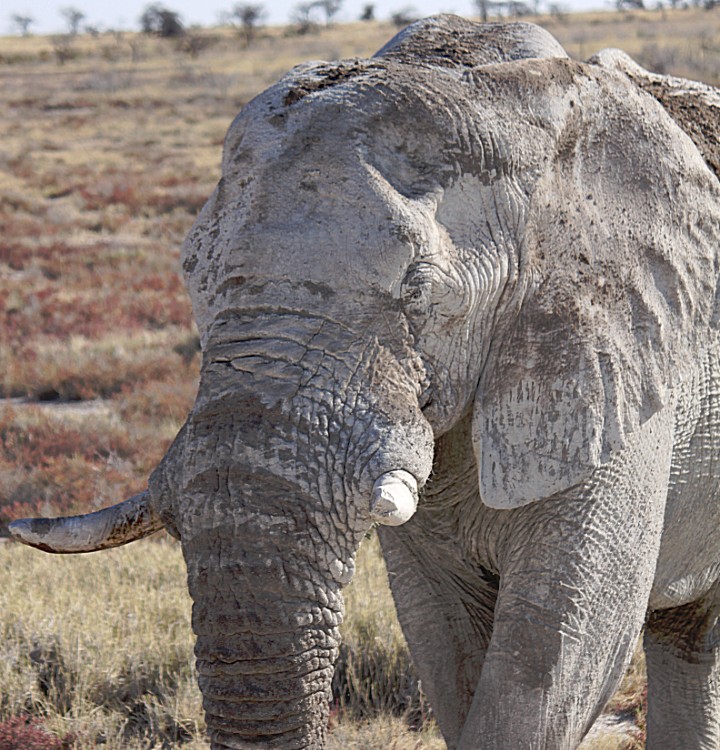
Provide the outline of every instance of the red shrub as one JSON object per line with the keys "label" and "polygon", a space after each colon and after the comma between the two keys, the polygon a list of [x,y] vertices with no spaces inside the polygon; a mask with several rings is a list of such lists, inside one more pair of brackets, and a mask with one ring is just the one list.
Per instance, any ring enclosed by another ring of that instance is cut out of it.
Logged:
{"label": "red shrub", "polygon": [[70,736],[60,739],[49,733],[33,718],[25,716],[17,716],[0,723],[0,750],[70,750],[74,744]]}

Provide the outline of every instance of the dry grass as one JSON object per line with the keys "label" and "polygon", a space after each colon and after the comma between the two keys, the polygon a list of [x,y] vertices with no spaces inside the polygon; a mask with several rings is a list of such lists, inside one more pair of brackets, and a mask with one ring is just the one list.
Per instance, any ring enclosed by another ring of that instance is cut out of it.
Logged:
{"label": "dry grass", "polygon": [[108,749],[151,747],[147,740],[179,742],[202,734],[200,697],[194,683],[189,599],[184,585],[184,566],[177,546],[169,542],[142,544],[104,554],[73,558],[45,556],[13,544],[0,547],[0,569],[4,583],[0,593],[2,658],[0,662],[0,717],[28,714],[42,717],[46,727],[59,736],[74,734],[78,747],[94,747],[101,742]]}
{"label": "dry grass", "polygon": [[[169,540],[162,542],[142,542],[100,554],[74,557],[48,556],[14,544],[0,545],[0,576],[5,583],[0,591],[0,721],[22,714],[42,717],[44,726],[58,737],[74,735],[77,747],[95,747],[101,740],[106,750],[159,747],[162,742],[205,749],[200,697],[194,680],[189,603],[180,546]],[[344,630],[347,649],[341,659],[341,672],[349,678],[348,686],[336,681],[336,688],[345,694],[344,707],[334,709],[332,748],[442,748],[433,724],[422,722],[422,732],[410,731],[394,692],[396,684],[393,676],[404,670],[404,680],[415,683],[406,647],[395,618],[376,539],[369,539],[362,549],[357,580],[348,589],[347,603],[348,615]],[[375,670],[369,675],[355,670],[351,653],[372,661]],[[355,717],[382,714],[371,723]]]}
{"label": "dry grass", "polygon": [[361,719],[387,714],[404,717],[412,726],[423,727],[431,713],[411,661],[409,652],[397,620],[377,537],[373,535],[364,542],[355,578],[344,594],[349,616],[344,625],[340,659],[333,683],[335,706],[348,716]]}
{"label": "dry grass", "polygon": [[148,475],[157,464],[180,427],[194,396],[194,382],[183,379],[145,383],[145,389],[123,391],[112,401],[81,404],[56,404],[50,408],[37,405],[0,406],[0,533],[11,518],[36,514],[49,515],[83,512],[117,502],[143,489]]}
{"label": "dry grass", "polygon": [[446,746],[435,726],[431,724],[420,731],[410,731],[402,719],[385,715],[371,721],[357,721],[349,720],[341,722],[332,730],[327,746],[327,750],[444,750]]}

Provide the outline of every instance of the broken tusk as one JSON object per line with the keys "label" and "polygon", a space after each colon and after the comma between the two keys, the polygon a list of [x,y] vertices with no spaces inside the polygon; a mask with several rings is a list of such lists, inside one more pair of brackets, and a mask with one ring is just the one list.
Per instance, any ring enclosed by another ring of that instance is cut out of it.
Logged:
{"label": "broken tusk", "polygon": [[417,482],[414,476],[405,470],[394,470],[381,475],[376,481],[373,487],[371,510],[371,518],[380,524],[394,526],[401,525],[410,519],[416,511],[418,500],[418,493]]}

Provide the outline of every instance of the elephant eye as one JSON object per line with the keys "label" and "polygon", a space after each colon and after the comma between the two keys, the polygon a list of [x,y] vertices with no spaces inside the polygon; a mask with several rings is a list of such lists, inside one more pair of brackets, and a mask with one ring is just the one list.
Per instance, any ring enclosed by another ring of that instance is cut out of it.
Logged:
{"label": "elephant eye", "polygon": [[411,315],[427,313],[432,303],[432,282],[434,274],[430,263],[420,262],[410,266],[401,285],[401,297],[406,313]]}

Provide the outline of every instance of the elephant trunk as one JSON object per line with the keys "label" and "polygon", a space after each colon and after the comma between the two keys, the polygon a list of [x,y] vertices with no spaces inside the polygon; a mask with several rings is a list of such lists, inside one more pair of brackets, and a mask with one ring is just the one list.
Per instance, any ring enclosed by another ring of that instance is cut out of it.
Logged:
{"label": "elephant trunk", "polygon": [[418,406],[417,385],[407,376],[407,368],[378,345],[326,321],[290,316],[249,321],[234,320],[226,339],[217,327],[207,349],[198,399],[184,432],[180,464],[167,463],[158,475],[169,487],[187,566],[193,609],[198,674],[213,748],[318,748],[324,745],[332,677],[343,611],[341,590],[352,578],[356,550],[373,521],[395,524],[408,520],[416,508],[418,488],[426,479],[432,463],[432,433]]}
{"label": "elephant trunk", "polygon": [[[302,549],[307,532],[278,520],[278,532],[266,531],[262,537],[244,524],[215,529],[182,543],[188,566],[189,589],[193,599],[193,625],[197,638],[195,650],[198,676],[213,750],[229,748],[322,748],[328,721],[330,684],[339,646],[338,627],[344,615],[339,583],[320,569],[314,554]],[[281,536],[288,537],[290,550],[279,548]]]}

